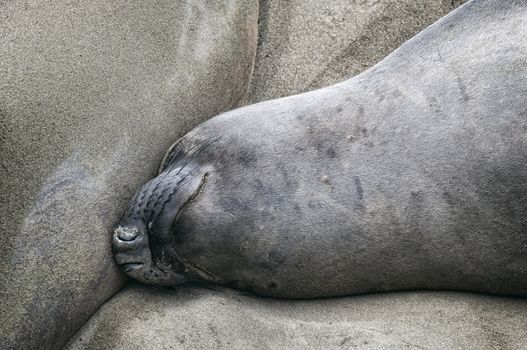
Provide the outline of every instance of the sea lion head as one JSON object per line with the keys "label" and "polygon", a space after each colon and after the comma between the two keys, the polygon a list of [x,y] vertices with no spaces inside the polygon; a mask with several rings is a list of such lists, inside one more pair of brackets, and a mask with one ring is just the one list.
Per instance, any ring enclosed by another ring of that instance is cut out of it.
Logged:
{"label": "sea lion head", "polygon": [[[144,184],[134,195],[113,234],[113,248],[116,261],[127,275],[144,283],[162,285],[174,285],[189,281],[242,286],[244,282],[239,275],[250,275],[249,266],[268,265],[268,255],[255,247],[238,244],[240,237],[248,237],[244,242],[249,242],[255,229],[261,230],[277,222],[277,216],[288,222],[300,222],[302,212],[289,205],[288,199],[294,196],[299,182],[293,178],[298,170],[290,156],[295,147],[286,146],[278,152],[272,135],[277,132],[285,132],[285,126],[266,123],[268,111],[279,108],[267,105],[245,107],[222,114],[200,125],[184,136],[168,150],[157,177]],[[275,240],[264,240],[259,246],[278,245],[279,237]],[[280,176],[276,176],[276,166],[280,169]],[[278,235],[279,230],[273,228],[273,234]]]}
{"label": "sea lion head", "polygon": [[207,172],[190,156],[180,149],[174,150],[174,145],[167,153],[163,162],[158,176],[145,183],[134,195],[113,233],[112,246],[116,261],[127,275],[144,283],[162,285],[173,285],[187,282],[189,270],[182,257],[178,255],[174,244],[173,229],[174,223],[184,207],[194,199],[206,182]]}

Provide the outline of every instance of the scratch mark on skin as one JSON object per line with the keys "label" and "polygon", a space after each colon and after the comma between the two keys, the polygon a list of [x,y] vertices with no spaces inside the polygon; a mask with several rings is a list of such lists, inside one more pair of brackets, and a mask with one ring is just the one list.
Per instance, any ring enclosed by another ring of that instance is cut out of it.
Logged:
{"label": "scratch mark on skin", "polygon": [[363,201],[363,190],[360,179],[358,176],[353,176],[353,179],[354,183],[357,193],[359,200]]}
{"label": "scratch mark on skin", "polygon": [[466,91],[466,87],[462,80],[459,76],[456,75],[456,81],[458,85],[459,90],[462,97],[463,101],[467,102],[470,98]]}
{"label": "scratch mark on skin", "polygon": [[411,347],[413,347],[419,349],[426,350],[426,348],[422,346],[415,344],[409,342],[403,339],[402,342],[407,345]]}
{"label": "scratch mark on skin", "polygon": [[439,48],[437,48],[438,60],[434,60],[437,61],[442,62],[444,61]]}

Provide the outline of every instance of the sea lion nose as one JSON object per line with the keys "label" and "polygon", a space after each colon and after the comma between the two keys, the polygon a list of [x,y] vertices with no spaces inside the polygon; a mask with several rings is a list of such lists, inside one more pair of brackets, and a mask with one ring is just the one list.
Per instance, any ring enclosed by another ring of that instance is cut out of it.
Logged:
{"label": "sea lion nose", "polygon": [[139,236],[139,231],[137,227],[123,227],[119,226],[115,231],[115,235],[117,239],[128,242],[133,241]]}

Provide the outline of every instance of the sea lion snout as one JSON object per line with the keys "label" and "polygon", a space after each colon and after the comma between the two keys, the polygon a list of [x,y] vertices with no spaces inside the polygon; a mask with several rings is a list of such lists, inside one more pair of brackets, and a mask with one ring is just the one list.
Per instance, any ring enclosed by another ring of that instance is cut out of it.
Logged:
{"label": "sea lion snout", "polygon": [[148,253],[148,238],[144,231],[136,226],[118,226],[115,230],[113,236],[113,247],[116,260],[119,265],[121,265],[125,272],[129,272],[142,266],[149,260]]}
{"label": "sea lion snout", "polygon": [[112,237],[112,247],[116,262],[127,275],[142,282],[151,284],[172,285],[187,282],[187,270],[183,258],[179,256],[174,243],[174,223],[186,205],[195,199],[204,186],[207,176],[206,170],[202,170],[200,164],[183,158],[176,164],[172,163],[157,176],[144,184],[131,199],[127,209],[114,231]]}

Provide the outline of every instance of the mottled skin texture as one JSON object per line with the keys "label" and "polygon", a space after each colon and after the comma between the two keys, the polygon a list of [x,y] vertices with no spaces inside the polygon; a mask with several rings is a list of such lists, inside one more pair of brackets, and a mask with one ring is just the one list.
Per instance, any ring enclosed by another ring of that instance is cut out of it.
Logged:
{"label": "mottled skin texture", "polygon": [[317,91],[258,104],[225,113],[205,123],[184,136],[168,153],[159,176],[144,185],[133,199],[114,236],[114,248],[118,262],[133,277],[148,283],[171,284],[197,279],[250,290],[263,295],[297,298],[308,298],[380,291],[415,289],[447,289],[527,296],[527,1],[471,1],[417,35],[377,65],[351,80]]}

